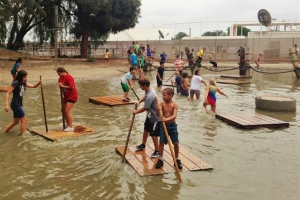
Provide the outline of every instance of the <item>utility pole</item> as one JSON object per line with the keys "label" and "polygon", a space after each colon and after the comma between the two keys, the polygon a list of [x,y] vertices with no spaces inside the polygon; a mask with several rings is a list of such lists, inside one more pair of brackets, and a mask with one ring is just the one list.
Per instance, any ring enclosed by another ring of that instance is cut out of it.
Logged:
{"label": "utility pole", "polygon": [[54,43],[54,48],[55,64],[55,69],[57,69],[58,55],[58,27],[59,29],[58,24],[58,6],[55,6],[55,17],[54,21],[55,19],[54,27],[55,25],[54,30],[55,34]]}

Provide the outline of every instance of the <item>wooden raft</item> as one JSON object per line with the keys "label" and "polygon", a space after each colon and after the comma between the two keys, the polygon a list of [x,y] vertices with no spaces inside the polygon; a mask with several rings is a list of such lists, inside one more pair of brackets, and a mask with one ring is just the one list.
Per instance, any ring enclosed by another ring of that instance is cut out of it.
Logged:
{"label": "wooden raft", "polygon": [[41,128],[37,129],[29,129],[30,132],[41,136],[48,140],[53,141],[59,140],[60,139],[74,137],[90,134],[96,132],[92,129],[78,125],[74,127],[74,132],[65,132],[61,129],[56,129],[50,130],[49,129],[47,133],[46,130]]}
{"label": "wooden raft", "polygon": [[243,79],[252,78],[252,76],[238,75],[222,75],[219,77],[224,78],[228,78],[239,79]]}
{"label": "wooden raft", "polygon": [[7,92],[9,87],[7,86],[0,86],[0,92]]}
{"label": "wooden raft", "polygon": [[128,102],[123,102],[123,96],[105,96],[103,97],[93,97],[89,98],[89,102],[106,106],[114,106],[123,105],[134,104],[135,102],[131,100]]}
{"label": "wooden raft", "polygon": [[250,82],[249,80],[226,80],[220,79],[216,81],[217,83],[226,84],[230,84],[239,85],[251,83]]}
{"label": "wooden raft", "polygon": [[256,113],[254,114],[216,114],[215,116],[216,118],[243,129],[251,129],[263,127],[271,128],[288,127],[289,127],[289,123],[273,118],[263,115]]}
{"label": "wooden raft", "polygon": [[[156,175],[169,173],[176,172],[174,165],[173,159],[168,145],[165,145],[164,152],[164,166],[159,169],[154,168],[159,158],[151,158],[151,154],[153,153],[154,149],[154,144],[146,145],[145,150],[140,151],[136,151],[136,146],[131,146],[127,148],[125,159],[134,169],[140,176]],[[180,153],[179,157],[181,160],[183,167],[182,171],[186,171],[188,170],[193,171],[206,170],[210,170],[213,168],[207,164],[187,150],[180,145]],[[116,152],[122,155],[126,146],[120,146],[116,148]]]}

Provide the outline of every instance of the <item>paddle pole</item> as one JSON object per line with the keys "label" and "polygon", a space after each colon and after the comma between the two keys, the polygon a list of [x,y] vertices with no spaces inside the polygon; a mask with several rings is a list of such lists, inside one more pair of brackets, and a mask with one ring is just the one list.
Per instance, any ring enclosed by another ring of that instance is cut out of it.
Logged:
{"label": "paddle pole", "polygon": [[61,103],[62,119],[63,123],[63,129],[65,129],[65,124],[64,109],[63,94],[63,88],[60,87],[60,91]]}
{"label": "paddle pole", "polygon": [[166,83],[176,74],[176,70],[171,77],[166,81]]}
{"label": "paddle pole", "polygon": [[138,101],[139,99],[139,98],[133,88],[132,89],[132,90],[135,95],[137,99]]}
{"label": "paddle pole", "polygon": [[45,103],[43,90],[42,77],[40,74],[40,78],[41,84],[40,85],[41,89],[42,103],[43,105],[44,119],[45,124],[46,132],[48,132],[47,120],[46,115]]}
{"label": "paddle pole", "polygon": [[[182,179],[177,163],[175,156],[174,150],[173,149],[171,145],[172,145],[169,136],[166,126],[165,122],[162,122],[163,127],[165,135],[167,139],[168,145],[173,159],[174,163],[178,178],[181,184],[183,182]],[[161,109],[158,110],[159,116],[163,116],[162,113]],[[157,97],[156,96],[156,102],[158,106],[159,104],[159,102]]]}
{"label": "paddle pole", "polygon": [[[125,159],[126,152],[127,150],[130,137],[132,128],[133,127],[133,123],[135,118],[135,114],[133,114],[132,117],[130,125],[128,134],[124,150],[122,158],[122,163],[124,163]],[[137,105],[135,105],[135,110],[137,109]]]}

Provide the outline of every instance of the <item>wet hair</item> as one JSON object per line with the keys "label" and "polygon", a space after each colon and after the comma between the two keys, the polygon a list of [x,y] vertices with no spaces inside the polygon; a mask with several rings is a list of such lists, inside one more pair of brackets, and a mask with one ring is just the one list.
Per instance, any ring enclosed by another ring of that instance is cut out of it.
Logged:
{"label": "wet hair", "polygon": [[136,68],[132,66],[133,67],[130,67],[129,71],[132,72],[130,71],[136,70]]}
{"label": "wet hair", "polygon": [[106,53],[107,52],[110,50],[106,49]]}
{"label": "wet hair", "polygon": [[179,58],[180,57],[179,53],[177,56],[176,54],[176,58]]}
{"label": "wet hair", "polygon": [[22,62],[22,58],[17,58],[16,63],[18,63]]}
{"label": "wet hair", "polygon": [[174,94],[174,90],[171,88],[166,88],[162,91],[164,92],[168,93],[167,94],[172,96],[173,98]]}
{"label": "wet hair", "polygon": [[215,78],[210,78],[209,80],[209,84],[212,85],[216,86],[216,82]]}
{"label": "wet hair", "polygon": [[198,75],[198,74],[200,70],[195,70],[194,75]]}
{"label": "wet hair", "polygon": [[26,75],[27,76],[28,73],[24,70],[20,70],[17,74],[16,78],[16,82],[17,80],[19,84],[23,84],[26,85],[26,83],[23,83],[23,79]]}
{"label": "wet hair", "polygon": [[144,86],[150,87],[148,86],[150,86],[150,82],[148,78],[148,76],[147,78],[146,76],[142,78],[138,81],[139,85]]}
{"label": "wet hair", "polygon": [[183,79],[184,78],[188,77],[188,73],[184,72],[182,75]]}
{"label": "wet hair", "polygon": [[166,63],[164,61],[160,61],[160,65]]}
{"label": "wet hair", "polygon": [[64,72],[68,73],[66,69],[63,67],[58,67],[56,70],[57,73],[61,73]]}

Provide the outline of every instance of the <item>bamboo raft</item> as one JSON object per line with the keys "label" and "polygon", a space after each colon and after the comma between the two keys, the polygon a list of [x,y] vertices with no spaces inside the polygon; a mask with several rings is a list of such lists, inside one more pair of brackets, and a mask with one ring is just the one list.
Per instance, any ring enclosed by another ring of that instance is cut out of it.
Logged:
{"label": "bamboo raft", "polygon": [[38,135],[41,136],[46,139],[52,141],[56,141],[60,139],[75,137],[95,133],[95,130],[94,130],[90,128],[78,125],[76,126],[74,126],[74,132],[65,132],[61,129],[58,129],[58,128],[50,130],[47,132],[41,128],[37,128],[29,129],[30,132]]}
{"label": "bamboo raft", "polygon": [[254,114],[216,114],[215,117],[230,124],[239,127],[237,128],[247,129],[262,128],[260,127],[274,128],[289,127],[289,123],[273,118],[263,115],[256,113]]}
{"label": "bamboo raft", "polygon": [[123,102],[123,96],[105,96],[101,97],[93,97],[89,98],[89,102],[102,105],[107,106],[111,106],[109,107],[123,105],[134,104],[135,102],[131,100],[128,102]]}
{"label": "bamboo raft", "polygon": [[238,75],[223,75],[219,76],[222,78],[226,78],[241,79],[245,79],[252,78],[252,76]]}
{"label": "bamboo raft", "polygon": [[[151,154],[153,153],[154,149],[154,144],[146,145],[145,150],[140,151],[136,151],[136,146],[131,146],[127,148],[125,158],[127,162],[132,166],[137,173],[141,176],[157,175],[176,172],[174,165],[172,156],[169,149],[168,145],[165,145],[164,152],[164,164],[162,168],[158,169],[155,168],[155,164],[157,163],[158,158],[151,158]],[[189,171],[210,170],[214,169],[199,158],[184,148],[180,144],[180,153],[179,157],[181,160],[183,167],[182,171]],[[125,147],[126,146],[120,146],[116,148],[116,152],[122,156],[124,151]]]}
{"label": "bamboo raft", "polygon": [[216,81],[217,83],[224,84],[232,84],[237,85],[248,84],[251,82],[248,80],[226,80],[220,79]]}

